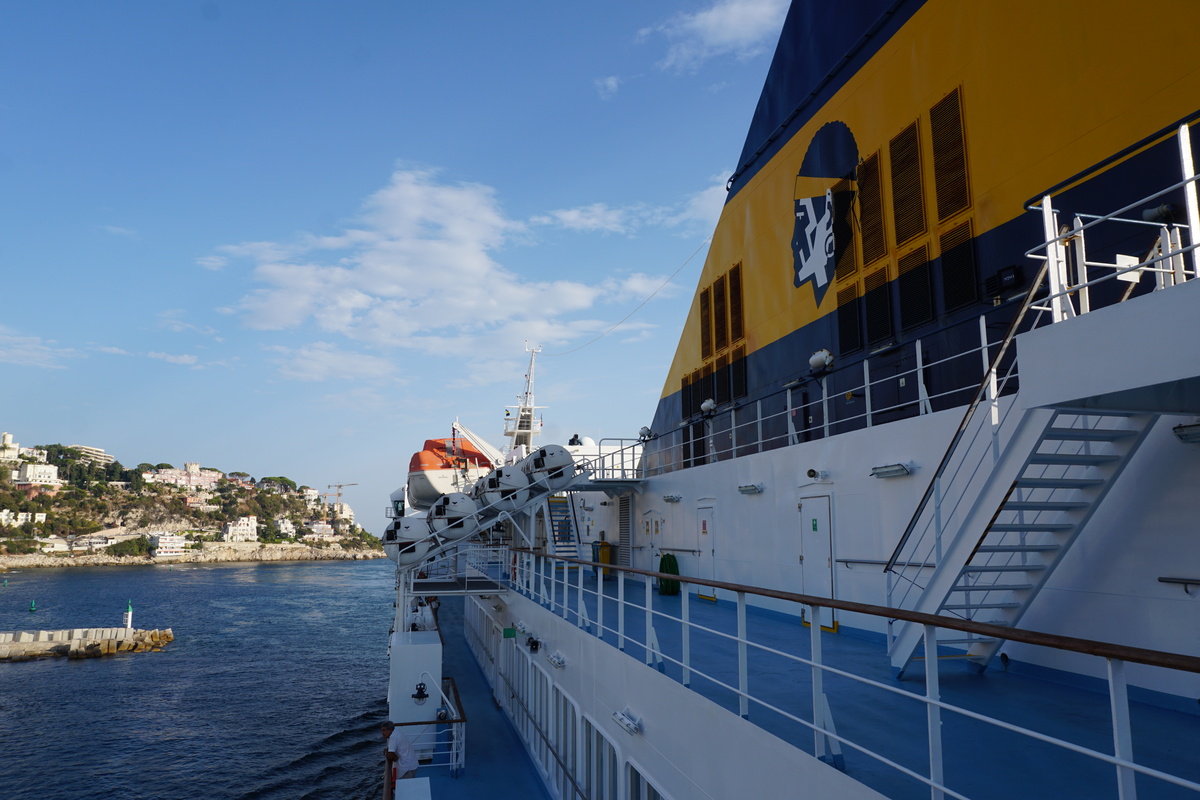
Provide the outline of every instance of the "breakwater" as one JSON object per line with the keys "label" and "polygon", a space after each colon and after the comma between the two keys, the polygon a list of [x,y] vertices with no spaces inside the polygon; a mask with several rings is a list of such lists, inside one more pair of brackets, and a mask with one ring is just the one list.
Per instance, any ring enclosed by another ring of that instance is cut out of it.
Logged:
{"label": "breakwater", "polygon": [[52,631],[34,631],[0,632],[0,660],[19,661],[50,657],[87,658],[111,655],[121,652],[141,652],[156,651],[175,639],[171,629],[145,630],[120,627],[106,628],[71,629]]}
{"label": "breakwater", "polygon": [[0,571],[36,568],[49,568],[99,566],[167,565],[172,564],[240,562],[356,560],[383,558],[385,554],[381,549],[347,550],[339,546],[316,547],[305,544],[261,543],[251,542],[241,543],[205,542],[201,549],[185,551],[181,556],[157,558],[142,556],[116,556],[105,554],[76,555],[54,554],[0,555]]}

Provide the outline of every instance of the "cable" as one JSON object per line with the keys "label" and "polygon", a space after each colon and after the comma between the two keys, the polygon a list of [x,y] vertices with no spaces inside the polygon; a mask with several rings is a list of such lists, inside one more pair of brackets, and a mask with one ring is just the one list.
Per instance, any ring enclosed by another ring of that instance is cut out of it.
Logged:
{"label": "cable", "polygon": [[699,252],[713,240],[711,236],[702,242],[692,254],[653,292],[623,318],[606,330],[591,340],[579,346],[567,351],[556,353],[540,354],[544,357],[553,357],[571,354],[583,349],[608,335],[621,325],[642,308],[664,288],[668,285],[673,278],[696,257]]}

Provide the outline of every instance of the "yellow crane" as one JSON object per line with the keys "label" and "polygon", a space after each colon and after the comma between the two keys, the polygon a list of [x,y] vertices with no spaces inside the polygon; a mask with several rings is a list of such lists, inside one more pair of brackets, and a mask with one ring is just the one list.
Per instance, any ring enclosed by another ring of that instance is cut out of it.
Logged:
{"label": "yellow crane", "polygon": [[[359,485],[356,483],[343,483],[339,484],[333,484],[327,485],[327,488],[335,488],[338,490],[332,496],[336,496],[336,501],[334,511],[335,519],[337,518],[338,508],[341,504],[342,488],[345,487]],[[322,496],[328,497],[332,494],[327,493]]]}

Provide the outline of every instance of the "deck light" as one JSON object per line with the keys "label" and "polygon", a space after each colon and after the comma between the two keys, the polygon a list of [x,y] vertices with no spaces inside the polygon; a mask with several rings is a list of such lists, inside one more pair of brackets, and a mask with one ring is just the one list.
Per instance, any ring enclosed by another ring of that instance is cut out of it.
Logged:
{"label": "deck light", "polygon": [[763,492],[764,488],[763,484],[748,484],[738,486],[738,492],[745,495],[760,494]]}
{"label": "deck light", "polygon": [[897,463],[887,465],[872,467],[870,473],[871,476],[877,478],[886,478],[899,477],[911,474],[912,470],[909,465]]}
{"label": "deck light", "polygon": [[662,497],[663,501],[667,503],[678,503],[682,499],[680,495],[673,494],[669,494]]}
{"label": "deck light", "polygon": [[809,362],[810,368],[813,373],[820,373],[829,369],[834,364],[834,355],[827,349],[823,348],[811,354]]}
{"label": "deck light", "polygon": [[560,669],[564,668],[567,662],[565,658],[560,651],[556,651],[547,657],[548,662],[556,668]]}
{"label": "deck light", "polygon": [[1173,432],[1180,442],[1185,443],[1200,443],[1200,423],[1184,424],[1173,427]]}
{"label": "deck light", "polygon": [[716,402],[711,398],[704,400],[701,404],[700,409],[703,414],[710,414],[716,409]]}

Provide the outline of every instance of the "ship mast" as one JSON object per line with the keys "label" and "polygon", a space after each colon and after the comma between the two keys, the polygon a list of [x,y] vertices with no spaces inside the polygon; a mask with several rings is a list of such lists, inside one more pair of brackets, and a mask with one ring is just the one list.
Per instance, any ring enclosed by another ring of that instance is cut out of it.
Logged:
{"label": "ship mast", "polygon": [[540,408],[534,404],[534,372],[536,355],[541,351],[541,347],[531,348],[526,347],[530,355],[529,367],[526,375],[525,390],[523,394],[518,396],[519,405],[506,407],[504,435],[512,438],[511,451],[530,452],[533,448],[533,438],[540,433],[540,422],[534,419],[534,411]]}

